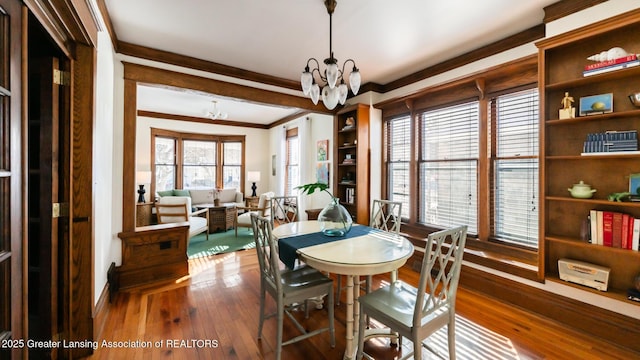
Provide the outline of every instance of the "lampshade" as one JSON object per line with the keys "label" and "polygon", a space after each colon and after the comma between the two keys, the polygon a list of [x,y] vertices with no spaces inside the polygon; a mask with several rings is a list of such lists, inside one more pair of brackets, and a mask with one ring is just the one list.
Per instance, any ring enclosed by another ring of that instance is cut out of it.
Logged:
{"label": "lampshade", "polygon": [[247,180],[250,182],[259,182],[260,180],[261,175],[259,171],[249,171],[247,174]]}
{"label": "lampshade", "polygon": [[136,183],[139,184],[149,184],[151,181],[151,171],[137,171],[136,174]]}

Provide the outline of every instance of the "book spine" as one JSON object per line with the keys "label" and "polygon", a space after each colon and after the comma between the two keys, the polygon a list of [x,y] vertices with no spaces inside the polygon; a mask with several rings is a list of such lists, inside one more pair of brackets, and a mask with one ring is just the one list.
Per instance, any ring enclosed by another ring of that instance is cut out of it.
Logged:
{"label": "book spine", "polygon": [[622,225],[621,232],[621,248],[623,249],[627,249],[628,245],[628,239],[629,233],[628,235],[629,227],[629,217],[631,217],[627,214],[623,214],[622,217],[622,222],[621,227]]}
{"label": "book spine", "polygon": [[629,250],[633,250],[632,243],[633,245],[633,242],[634,220],[635,220],[633,216],[629,216],[628,219],[628,226],[627,245],[627,249]]}
{"label": "book spine", "polygon": [[603,235],[604,213],[603,211],[597,211],[597,245],[604,245],[603,240],[604,242]]}
{"label": "book spine", "polygon": [[640,65],[640,60],[634,60],[636,61],[632,61],[614,65],[596,69],[588,71],[583,71],[583,76],[585,77],[599,74],[617,70],[633,67]]}
{"label": "book spine", "polygon": [[595,210],[590,210],[590,216],[589,214],[590,224],[590,243],[595,244],[599,243],[598,242],[597,237],[598,236],[597,229],[597,211]]}
{"label": "book spine", "polygon": [[603,214],[603,246],[612,247],[613,243],[613,212],[605,211]]}
{"label": "book spine", "polygon": [[631,61],[638,60],[637,54],[632,54],[626,56],[615,59],[600,62],[587,65],[586,64],[583,70],[588,71],[605,67],[608,67],[614,65]]}
{"label": "book spine", "polygon": [[622,228],[622,213],[615,212],[613,213],[612,222],[612,245],[610,246],[617,248],[621,248],[621,244],[622,244],[621,240]]}
{"label": "book spine", "polygon": [[637,219],[634,219],[633,227],[632,244],[632,250],[639,251],[640,251],[640,218],[635,218]]}

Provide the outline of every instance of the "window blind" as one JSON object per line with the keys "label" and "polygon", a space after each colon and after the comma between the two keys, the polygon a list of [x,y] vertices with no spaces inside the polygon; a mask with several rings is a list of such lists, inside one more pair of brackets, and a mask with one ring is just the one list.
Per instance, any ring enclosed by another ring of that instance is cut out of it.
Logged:
{"label": "window blind", "polygon": [[176,145],[175,139],[171,138],[155,137],[155,147],[154,151],[155,157],[154,161],[155,171],[155,187],[156,191],[171,190],[175,188],[176,174],[176,165],[175,161]]}
{"label": "window blind", "polygon": [[468,233],[477,234],[478,152],[479,104],[474,101],[439,109],[427,111],[420,115],[421,143],[419,167],[420,189],[419,222],[443,228],[458,225],[468,225]]}
{"label": "window blind", "polygon": [[287,155],[286,172],[285,179],[286,177],[285,192],[285,196],[290,196],[297,195],[297,190],[294,188],[300,185],[299,164],[299,143],[298,138],[297,131],[295,136],[287,136],[287,147],[286,151]]}
{"label": "window blind", "polygon": [[530,89],[500,96],[495,99],[496,117],[496,155],[493,162],[494,184],[493,188],[494,210],[493,232],[495,237],[505,241],[529,247],[538,247],[538,139],[539,117],[538,110],[539,98],[537,89]]}
{"label": "window blind", "polygon": [[223,141],[223,189],[234,189],[241,190],[241,184],[240,186],[242,167],[242,161],[243,157],[242,150],[242,142]]}
{"label": "window blind", "polygon": [[408,219],[410,215],[410,191],[409,167],[411,159],[411,120],[409,116],[392,119],[387,122],[387,164],[388,178],[389,200],[403,203],[401,217]]}

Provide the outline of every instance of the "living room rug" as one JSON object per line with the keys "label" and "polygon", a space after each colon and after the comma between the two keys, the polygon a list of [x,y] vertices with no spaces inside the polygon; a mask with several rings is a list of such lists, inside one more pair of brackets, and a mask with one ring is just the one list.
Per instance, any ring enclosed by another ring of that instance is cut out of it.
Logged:
{"label": "living room rug", "polygon": [[253,234],[249,233],[248,230],[243,228],[238,230],[238,237],[236,238],[234,229],[224,232],[209,234],[209,240],[207,241],[204,233],[195,236],[189,240],[189,244],[187,250],[188,258],[190,259],[203,257],[236,251],[255,248],[255,244]]}

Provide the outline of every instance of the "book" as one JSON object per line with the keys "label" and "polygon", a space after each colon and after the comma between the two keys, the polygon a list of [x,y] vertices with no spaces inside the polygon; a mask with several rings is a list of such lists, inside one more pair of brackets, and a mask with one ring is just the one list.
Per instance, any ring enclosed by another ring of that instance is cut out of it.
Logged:
{"label": "book", "polygon": [[612,236],[612,242],[611,246],[617,248],[621,248],[622,240],[622,227],[623,213],[613,212],[612,215],[612,224],[611,228]]}
{"label": "book", "polygon": [[597,237],[598,232],[597,225],[597,211],[595,210],[590,210],[590,216],[589,214],[590,224],[590,243],[595,244],[599,243],[598,242]]}
{"label": "book", "polygon": [[633,242],[634,221],[635,220],[633,216],[629,216],[628,219],[628,226],[627,245],[627,249],[629,250],[633,250],[632,244]]}
{"label": "book", "polygon": [[640,251],[640,218],[635,218],[637,219],[634,219],[633,231],[631,248],[636,251]]}
{"label": "book", "polygon": [[628,218],[632,216],[625,214],[623,214],[621,237],[621,249],[627,249],[629,237],[629,222]]}
{"label": "book", "polygon": [[595,69],[587,71],[583,71],[583,76],[586,77],[590,76],[618,70],[633,67],[640,65],[640,60],[634,60],[636,61],[631,61],[613,65]]}
{"label": "book", "polygon": [[605,211],[603,213],[603,228],[602,232],[603,236],[603,246],[612,247],[613,243],[613,212]]}
{"label": "book", "polygon": [[597,241],[597,245],[603,245],[603,211],[597,211],[597,238],[596,236]]}
{"label": "book", "polygon": [[631,61],[638,60],[637,54],[631,54],[629,55],[614,59],[590,64],[584,66],[584,71],[589,71],[614,65]]}

